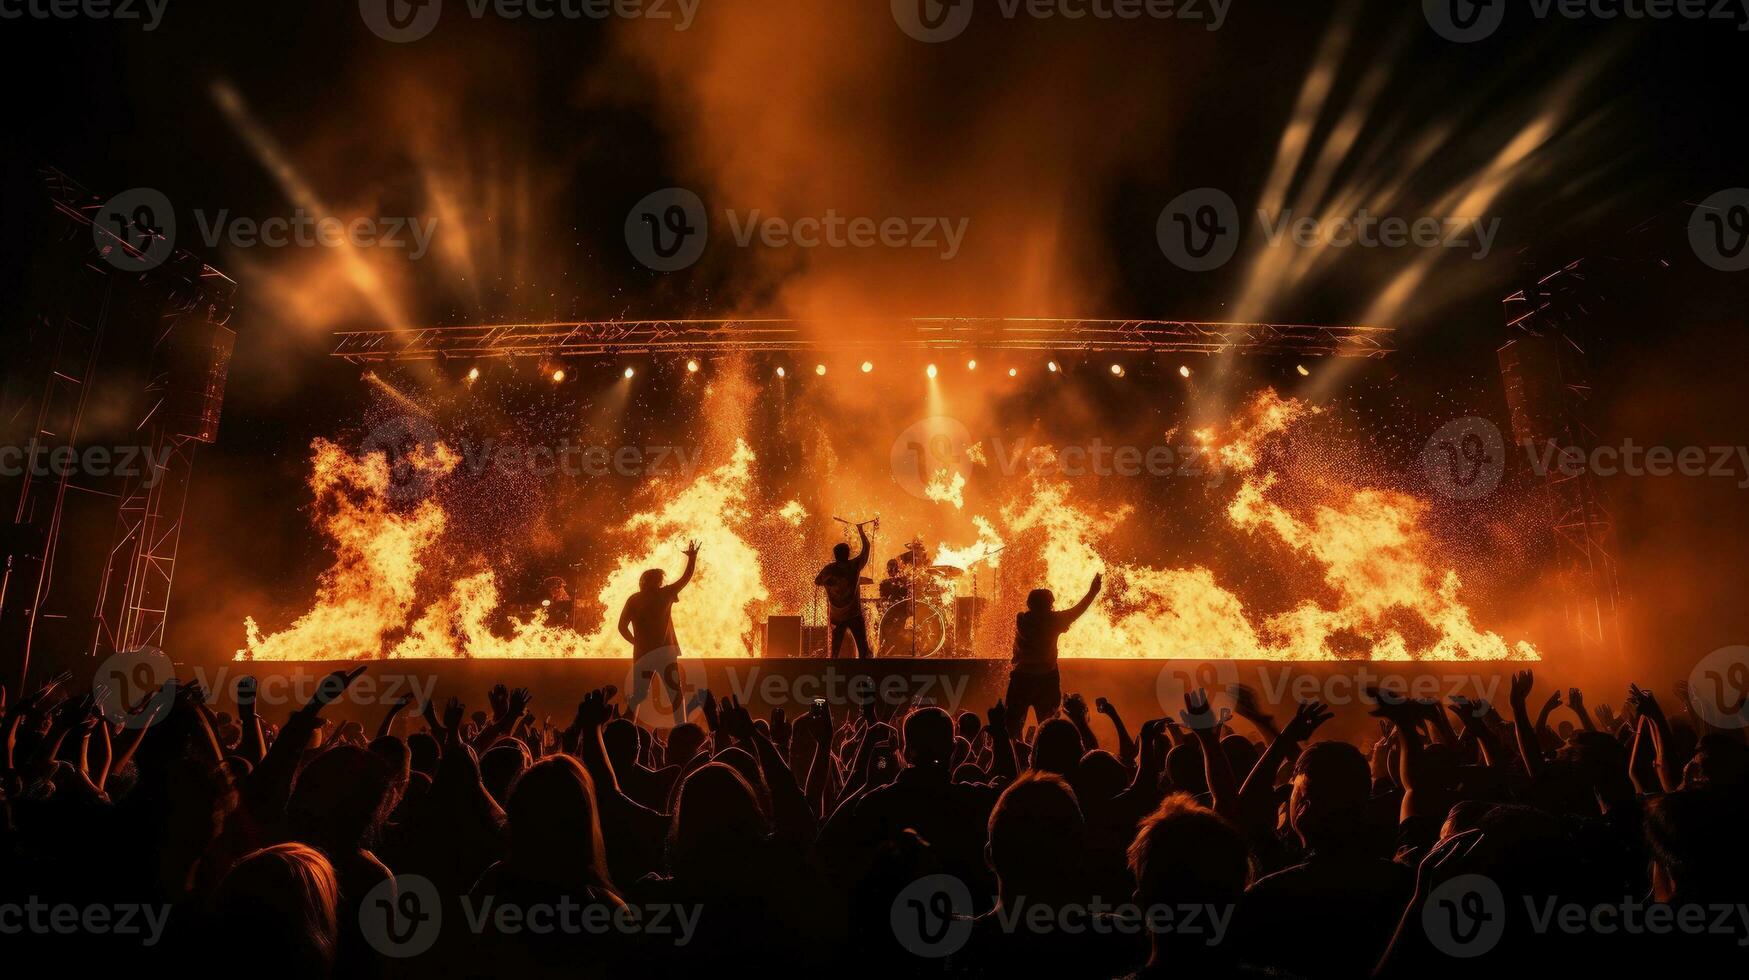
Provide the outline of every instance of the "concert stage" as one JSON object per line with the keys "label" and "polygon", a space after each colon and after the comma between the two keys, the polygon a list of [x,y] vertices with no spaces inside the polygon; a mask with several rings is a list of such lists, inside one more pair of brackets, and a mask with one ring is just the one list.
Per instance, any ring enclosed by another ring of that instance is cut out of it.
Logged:
{"label": "concert stage", "polygon": [[[1509,673],[1526,665],[1516,661],[1470,662],[1291,662],[1136,659],[1064,659],[1060,665],[1063,692],[1083,694],[1091,711],[1096,698],[1105,697],[1116,707],[1133,734],[1146,719],[1179,713],[1185,688],[1203,687],[1213,693],[1237,682],[1254,688],[1264,706],[1285,723],[1298,699],[1319,699],[1337,709],[1329,735],[1356,733],[1372,727],[1365,688],[1380,685],[1421,697],[1449,698],[1452,694],[1486,698],[1505,711]],[[781,706],[794,718],[815,698],[826,698],[839,718],[871,691],[882,716],[917,698],[954,711],[971,710],[983,714],[1004,692],[1010,664],[996,659],[878,659],[870,660],[681,658],[687,695],[707,686],[715,696],[736,696],[760,718]],[[442,705],[451,695],[462,698],[469,711],[488,710],[485,693],[493,684],[529,688],[536,695],[531,711],[560,725],[567,724],[578,700],[591,689],[612,685],[624,692],[631,690],[630,659],[515,660],[374,660],[346,697],[324,713],[336,720],[357,720],[372,732],[388,706],[404,693]],[[232,695],[238,676],[258,677],[263,714],[272,719],[298,706],[326,673],[352,665],[342,662],[230,662],[211,682],[224,710],[233,710]],[[1216,709],[1233,702],[1216,696]]]}

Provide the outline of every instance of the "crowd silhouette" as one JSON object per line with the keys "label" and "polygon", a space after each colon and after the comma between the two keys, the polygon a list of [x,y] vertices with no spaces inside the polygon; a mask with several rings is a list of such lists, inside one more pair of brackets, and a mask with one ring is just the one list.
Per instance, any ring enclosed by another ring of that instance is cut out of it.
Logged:
{"label": "crowd silhouette", "polygon": [[376,732],[322,717],[365,667],[331,674],[308,704],[278,719],[256,710],[253,682],[238,684],[235,716],[194,685],[172,685],[142,719],[119,725],[61,677],[5,701],[0,955],[21,975],[38,950],[105,968],[161,960],[181,969],[283,977],[663,976],[811,968],[824,976],[1289,977],[1514,976],[1529,969],[1591,972],[1748,961],[1745,738],[1633,686],[1619,708],[1559,690],[1542,701],[1530,670],[1513,675],[1506,709],[1459,697],[1442,704],[1380,689],[1343,710],[1377,715],[1377,737],[1365,745],[1317,736],[1336,711],[1318,701],[1268,707],[1246,686],[1222,692],[1227,712],[1199,690],[1131,730],[1107,699],[1028,697],[1036,725],[1001,701],[976,712],[916,702],[829,704],[759,717],[732,697],[695,696],[675,723],[637,721],[612,687],[592,692],[557,720],[536,710],[538,693],[494,687],[475,711],[462,701],[387,704]]}

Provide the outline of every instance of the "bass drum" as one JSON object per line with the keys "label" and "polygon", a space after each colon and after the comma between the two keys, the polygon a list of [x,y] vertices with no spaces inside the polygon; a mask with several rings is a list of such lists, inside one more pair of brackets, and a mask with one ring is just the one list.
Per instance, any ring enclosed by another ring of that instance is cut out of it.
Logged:
{"label": "bass drum", "polygon": [[879,632],[879,656],[884,658],[897,657],[940,657],[946,649],[947,631],[947,618],[940,608],[920,601],[908,599],[893,604],[881,616]]}

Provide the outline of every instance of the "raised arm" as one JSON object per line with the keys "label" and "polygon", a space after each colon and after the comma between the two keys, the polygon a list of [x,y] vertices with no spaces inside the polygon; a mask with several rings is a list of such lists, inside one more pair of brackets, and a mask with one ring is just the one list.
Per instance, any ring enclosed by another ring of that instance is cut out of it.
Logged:
{"label": "raised arm", "polygon": [[1220,745],[1219,727],[1227,720],[1225,709],[1220,717],[1212,711],[1206,690],[1199,689],[1185,693],[1185,709],[1181,716],[1184,723],[1192,732],[1202,752],[1206,777],[1215,811],[1231,820],[1238,817],[1238,785],[1229,760]]}
{"label": "raised arm", "polygon": [[1096,702],[1096,710],[1110,719],[1115,728],[1119,751],[1119,760],[1127,767],[1135,763],[1138,753],[1138,746],[1129,733],[1125,724],[1114,706],[1105,697],[1097,697]]}
{"label": "raised arm", "polygon": [[695,572],[697,556],[699,551],[699,543],[694,540],[689,542],[685,552],[687,560],[685,567],[681,575],[669,588],[672,593],[677,593],[684,589],[691,580]]}
{"label": "raised arm", "polygon": [[1263,801],[1272,799],[1276,774],[1284,761],[1297,756],[1302,743],[1310,739],[1315,730],[1334,716],[1326,704],[1316,701],[1300,702],[1287,728],[1276,733],[1268,748],[1253,766],[1239,792],[1241,803],[1248,812],[1263,806]]}
{"label": "raised arm", "polygon": [[867,564],[870,551],[870,541],[865,526],[858,524],[857,529],[860,545],[860,552],[853,560],[854,566],[859,573]]}
{"label": "raised arm", "polygon": [[1527,704],[1534,682],[1534,672],[1527,670],[1514,673],[1510,683],[1509,693],[1514,722],[1515,736],[1522,762],[1528,778],[1535,780],[1542,771],[1542,753],[1536,729],[1531,722]]}
{"label": "raised arm", "polygon": [[1063,622],[1065,626],[1074,622],[1088,611],[1102,587],[1102,574],[1096,573],[1086,594],[1076,605],[1062,612]]}

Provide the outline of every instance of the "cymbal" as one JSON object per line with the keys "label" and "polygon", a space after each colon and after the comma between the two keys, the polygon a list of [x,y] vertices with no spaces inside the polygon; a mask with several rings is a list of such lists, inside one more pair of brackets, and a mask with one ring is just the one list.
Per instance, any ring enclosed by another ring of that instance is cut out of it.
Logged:
{"label": "cymbal", "polygon": [[859,585],[871,585],[875,584],[874,579],[867,577],[859,577],[858,582]]}
{"label": "cymbal", "polygon": [[926,571],[932,574],[949,578],[954,578],[963,575],[965,570],[956,566],[938,564],[926,567]]}

